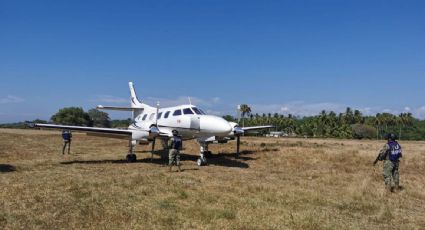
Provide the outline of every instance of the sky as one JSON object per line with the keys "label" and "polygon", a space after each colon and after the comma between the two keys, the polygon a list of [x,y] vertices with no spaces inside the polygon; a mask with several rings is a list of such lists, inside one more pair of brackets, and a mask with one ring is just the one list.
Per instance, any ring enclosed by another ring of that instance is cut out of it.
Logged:
{"label": "sky", "polygon": [[[15,122],[39,118],[47,120],[62,107],[77,106],[88,110],[98,105],[129,106],[128,82],[133,81],[140,99],[147,103],[155,104],[158,100],[162,107],[188,103],[188,99],[209,113],[218,115],[235,114],[237,105],[242,103],[250,105],[253,113],[276,113],[303,116],[316,115],[322,110],[341,112],[347,107],[361,110],[365,115],[374,115],[378,112],[411,112],[417,118],[425,119],[425,1],[359,0],[317,0],[241,1],[221,0],[93,1],[42,1],[0,0],[0,123]],[[130,113],[109,113],[112,119],[128,118]]]}

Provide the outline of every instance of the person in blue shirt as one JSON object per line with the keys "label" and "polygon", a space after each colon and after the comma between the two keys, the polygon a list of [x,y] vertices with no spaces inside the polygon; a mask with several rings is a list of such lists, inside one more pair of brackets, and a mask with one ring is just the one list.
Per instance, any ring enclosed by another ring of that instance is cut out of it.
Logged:
{"label": "person in blue shirt", "polygon": [[62,133],[62,137],[64,142],[62,152],[62,154],[65,154],[65,150],[68,145],[68,154],[70,154],[71,145],[72,135],[71,131],[67,130],[63,130]]}

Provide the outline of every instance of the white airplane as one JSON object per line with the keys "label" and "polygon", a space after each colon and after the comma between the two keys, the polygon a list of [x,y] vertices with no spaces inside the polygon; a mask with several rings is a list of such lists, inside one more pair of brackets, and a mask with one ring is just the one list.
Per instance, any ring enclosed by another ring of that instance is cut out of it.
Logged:
{"label": "white airplane", "polygon": [[159,108],[159,102],[156,108],[141,102],[137,97],[134,88],[133,83],[129,81],[131,107],[97,106],[97,109],[108,110],[132,111],[133,115],[133,123],[126,129],[89,127],[47,124],[34,123],[34,127],[53,129],[63,129],[87,133],[87,135],[114,138],[125,139],[129,140],[129,152],[125,158],[130,162],[136,161],[136,156],[133,151],[134,147],[138,144],[148,144],[152,141],[152,153],[155,147],[155,141],[157,137],[166,140],[172,136],[172,131],[176,129],[183,140],[196,139],[200,146],[200,156],[196,163],[200,166],[207,164],[206,155],[212,154],[208,149],[208,145],[214,143],[226,143],[230,140],[237,139],[237,152],[239,155],[240,145],[240,137],[245,131],[257,129],[271,128],[271,126],[240,127],[236,122],[229,122],[221,117],[212,115],[208,115],[196,106],[191,104],[175,106],[176,107]]}

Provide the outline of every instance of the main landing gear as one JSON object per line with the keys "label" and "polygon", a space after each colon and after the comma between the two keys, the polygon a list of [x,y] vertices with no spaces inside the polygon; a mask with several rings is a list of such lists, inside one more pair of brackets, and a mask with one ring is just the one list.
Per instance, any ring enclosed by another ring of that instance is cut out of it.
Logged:
{"label": "main landing gear", "polygon": [[200,166],[204,166],[208,164],[207,161],[207,156],[211,156],[213,154],[209,151],[208,150],[208,144],[204,142],[199,142],[200,146],[200,156],[197,161],[197,165]]}
{"label": "main landing gear", "polygon": [[135,153],[134,155],[133,148],[133,144],[131,140],[129,142],[129,152],[126,156],[126,158],[127,162],[132,163],[137,161],[137,158]]}

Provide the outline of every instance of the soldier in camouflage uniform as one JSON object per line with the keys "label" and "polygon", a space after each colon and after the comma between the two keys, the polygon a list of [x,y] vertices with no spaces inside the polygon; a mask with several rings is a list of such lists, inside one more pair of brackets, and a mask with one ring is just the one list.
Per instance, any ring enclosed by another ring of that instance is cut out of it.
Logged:
{"label": "soldier in camouflage uniform", "polygon": [[178,136],[178,132],[177,130],[173,130],[172,132],[173,136],[168,140],[169,156],[169,170],[171,171],[174,163],[178,166],[178,170],[181,171],[180,164],[180,151],[182,148],[182,140],[180,136]]}
{"label": "soldier in camouflage uniform", "polygon": [[[396,140],[396,135],[392,134],[388,134],[387,137],[388,141],[380,151],[379,154],[378,159],[384,162],[384,181],[387,189],[392,192],[396,189],[400,190],[402,188],[399,184],[399,168],[400,158],[402,158],[402,149]],[[395,187],[391,183],[394,182]]]}

